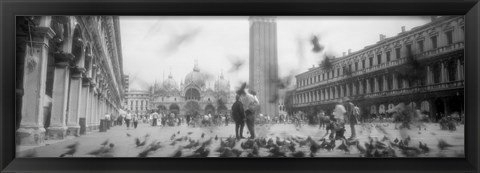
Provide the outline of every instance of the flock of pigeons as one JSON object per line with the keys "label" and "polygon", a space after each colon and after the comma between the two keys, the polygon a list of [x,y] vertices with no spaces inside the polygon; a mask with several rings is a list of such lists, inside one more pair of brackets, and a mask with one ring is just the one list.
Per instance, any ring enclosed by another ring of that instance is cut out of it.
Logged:
{"label": "flock of pigeons", "polygon": [[[337,140],[323,138],[316,140],[310,137],[289,136],[282,139],[278,137],[267,138],[261,137],[254,139],[237,139],[232,136],[226,138],[214,137],[206,137],[206,133],[202,133],[199,139],[193,139],[193,132],[188,132],[183,134],[179,131],[171,135],[170,140],[161,142],[154,140],[149,143],[149,134],[142,137],[134,137],[127,133],[127,137],[134,139],[134,146],[141,150],[136,157],[152,157],[159,149],[167,147],[173,148],[178,147],[173,153],[170,157],[312,157],[321,156],[320,152],[342,152],[346,154],[357,154],[361,157],[396,157],[400,156],[411,157],[416,157],[422,155],[427,155],[432,151],[430,147],[420,141],[416,145],[409,136],[403,139],[396,138],[392,140],[385,135],[380,141],[377,137],[368,137],[368,140],[362,144],[359,140],[348,140],[344,138]],[[115,144],[106,140],[96,149],[86,154],[98,157],[114,157]],[[66,151],[60,157],[74,156],[78,149],[79,143],[77,142],[66,147]],[[440,152],[454,146],[441,139],[437,146]]]}

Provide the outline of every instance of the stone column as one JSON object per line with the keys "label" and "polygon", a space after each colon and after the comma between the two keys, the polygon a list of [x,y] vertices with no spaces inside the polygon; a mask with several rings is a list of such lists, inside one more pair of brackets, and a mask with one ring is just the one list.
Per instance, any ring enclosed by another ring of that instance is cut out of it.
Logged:
{"label": "stone column", "polygon": [[382,79],[383,85],[383,91],[388,91],[388,83],[386,77],[386,75],[383,75],[382,77],[383,81]]}
{"label": "stone column", "polygon": [[68,96],[68,92],[70,76],[70,69],[69,62],[75,57],[71,54],[67,53],[59,53],[55,55],[55,62],[56,64],[54,72],[53,95],[52,111],[51,115],[50,126],[48,129],[48,139],[64,139],[66,135],[67,128],[66,123]]}
{"label": "stone column", "polygon": [[441,78],[440,82],[442,83],[447,82],[447,78],[446,71],[444,63],[445,62],[441,62],[440,66],[441,70]]}
{"label": "stone column", "polygon": [[340,97],[345,97],[344,89],[344,85],[342,85],[344,84],[340,85]]}
{"label": "stone column", "polygon": [[80,127],[79,123],[80,113],[80,106],[82,94],[81,95],[82,87],[82,75],[85,71],[85,69],[80,67],[74,67],[75,68],[72,68],[70,74],[71,72],[69,99],[69,111],[67,119],[67,135],[75,136],[79,136]]}
{"label": "stone column", "polygon": [[317,101],[320,101],[320,90],[316,90],[316,95]]}
{"label": "stone column", "polygon": [[335,98],[339,98],[338,86],[334,86],[335,92]]}
{"label": "stone column", "polygon": [[367,87],[367,91],[366,94],[371,93],[371,89],[370,82],[371,79],[366,79],[367,86],[365,87]]}
{"label": "stone column", "polygon": [[324,100],[324,96],[323,89],[320,89],[320,100],[323,101]]}
{"label": "stone column", "polygon": [[430,65],[427,65],[427,85],[429,85],[433,84],[433,79],[432,81],[433,77],[432,79],[433,74],[432,76],[432,70]]}
{"label": "stone column", "polygon": [[347,82],[346,87],[346,95],[344,96],[349,97],[351,93],[350,92],[350,86]]}
{"label": "stone column", "polygon": [[393,81],[392,82],[393,85],[392,88],[394,90],[398,89],[398,83],[396,75],[397,76],[394,72],[392,75],[393,75],[392,78]]}
{"label": "stone column", "polygon": [[374,92],[379,92],[379,85],[377,77],[374,77],[374,86],[375,84],[374,88]]}
{"label": "stone column", "polygon": [[352,82],[352,86],[353,90],[352,95],[353,96],[358,94],[356,88],[357,90],[356,84],[355,86],[355,82]]}
{"label": "stone column", "polygon": [[85,118],[85,130],[87,131],[89,123],[89,117],[88,112],[90,108],[90,101],[91,103],[90,96],[90,79],[86,77],[85,77],[83,78],[82,79],[82,86],[80,107],[80,114],[79,112],[80,118]]}
{"label": "stone column", "polygon": [[[17,144],[24,145],[37,145],[43,143],[45,132],[43,121],[44,115],[44,104],[46,83],[47,71],[48,53],[49,39],[51,39],[55,33],[50,27],[35,27],[33,33],[34,33],[33,42],[27,42],[25,52],[24,76],[22,106],[21,113],[22,117],[19,129],[16,132],[16,136]],[[51,17],[42,17],[42,20],[49,20]]]}
{"label": "stone column", "polygon": [[98,128],[98,121],[97,123],[99,111],[100,105],[99,94],[97,90],[94,96],[94,104],[92,118],[92,128],[93,126],[92,130],[97,130]]}
{"label": "stone column", "polygon": [[359,89],[359,93],[357,94],[361,94],[359,95],[364,94],[363,92],[364,90],[362,80],[359,80],[358,83]]}
{"label": "stone column", "polygon": [[329,99],[333,99],[333,91],[332,87],[329,87]]}
{"label": "stone column", "polygon": [[456,81],[461,80],[461,75],[462,77],[461,72],[462,74],[461,67],[461,63],[460,59],[457,59],[456,62]]}

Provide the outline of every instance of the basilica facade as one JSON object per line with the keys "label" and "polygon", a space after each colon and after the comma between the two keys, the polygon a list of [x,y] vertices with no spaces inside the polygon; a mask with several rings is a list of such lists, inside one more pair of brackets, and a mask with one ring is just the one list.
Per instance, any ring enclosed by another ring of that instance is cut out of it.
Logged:
{"label": "basilica facade", "polygon": [[[154,84],[150,92],[151,94],[149,104],[150,111],[156,111],[169,114],[173,113],[180,116],[189,115],[220,114],[230,114],[230,109],[235,100],[235,93],[231,91],[230,82],[224,78],[223,72],[215,81],[208,81],[210,80],[207,74],[202,73],[196,62],[193,69],[193,70],[186,75],[179,85],[170,73],[167,79],[160,84]],[[207,84],[211,82],[215,84],[212,86]]]}

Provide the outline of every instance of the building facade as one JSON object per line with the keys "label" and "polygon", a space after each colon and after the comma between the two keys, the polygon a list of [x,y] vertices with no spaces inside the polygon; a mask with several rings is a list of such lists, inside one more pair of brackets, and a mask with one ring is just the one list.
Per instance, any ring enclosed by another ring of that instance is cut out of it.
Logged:
{"label": "building facade", "polygon": [[[189,115],[220,114],[229,114],[232,106],[235,100],[235,93],[231,91],[230,82],[224,78],[223,72],[216,81],[210,81],[206,74],[201,72],[197,62],[196,62],[192,71],[186,75],[183,81],[178,85],[177,81],[170,74],[167,79],[160,84],[156,84],[151,88],[150,103],[150,109],[156,111],[163,113],[173,113],[180,116]],[[208,84],[213,82],[213,86]]]}
{"label": "building facade", "polygon": [[138,115],[145,115],[150,114],[150,110],[151,106],[150,105],[150,101],[151,93],[148,91],[141,91],[133,90],[135,91],[130,91],[126,92],[125,101],[126,99],[126,106],[125,104],[126,110],[127,110]]}
{"label": "building facade", "polygon": [[321,110],[329,112],[334,108],[335,103],[347,97],[361,107],[363,115],[381,114],[392,108],[399,103],[404,103],[422,111],[437,120],[443,116],[455,113],[464,114],[464,17],[432,17],[432,22],[406,31],[402,26],[402,32],[395,36],[390,38],[380,35],[380,41],[357,52],[350,52],[342,57],[329,59],[331,63],[330,68],[320,65],[296,76],[297,87],[293,92],[292,103],[292,110],[305,112],[314,114]]}
{"label": "building facade", "polygon": [[17,21],[17,38],[16,42],[17,52],[16,56],[17,76],[17,144],[24,145],[37,145],[42,143],[45,138],[52,139],[63,139],[68,135],[77,136],[86,132],[98,129],[100,120],[106,113],[118,115],[122,103],[123,89],[123,73],[120,34],[118,17],[96,16],[18,16]]}
{"label": "building facade", "polygon": [[277,27],[275,17],[260,16],[249,17],[250,25],[250,35],[249,42],[250,46],[249,51],[250,52],[249,59],[249,82],[250,88],[256,91],[260,104],[260,112],[256,112],[266,115],[273,116],[278,115],[279,111],[278,100],[278,89],[276,81],[278,77],[277,41]]}

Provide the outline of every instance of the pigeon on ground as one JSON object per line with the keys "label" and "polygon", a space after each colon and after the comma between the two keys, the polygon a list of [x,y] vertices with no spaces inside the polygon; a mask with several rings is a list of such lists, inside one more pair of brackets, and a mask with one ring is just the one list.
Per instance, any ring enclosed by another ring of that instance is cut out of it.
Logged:
{"label": "pigeon on ground", "polygon": [[171,157],[181,157],[182,155],[182,149],[180,146],[174,153]]}
{"label": "pigeon on ground", "polygon": [[77,141],[76,143],[69,145],[65,148],[69,149],[64,153],[60,155],[60,157],[64,157],[68,155],[71,156],[73,156],[76,152],[79,144]]}
{"label": "pigeon on ground", "polygon": [[296,157],[305,157],[305,153],[301,151],[298,151],[291,154],[293,155],[291,156]]}
{"label": "pigeon on ground", "polygon": [[362,154],[365,154],[366,150],[364,147],[359,144],[359,142],[357,142],[356,146],[358,151]]}
{"label": "pigeon on ground", "polygon": [[440,139],[438,143],[438,148],[441,150],[443,150],[453,146],[453,145],[448,144],[447,142],[442,139]]}
{"label": "pigeon on ground", "polygon": [[203,132],[201,135],[201,138],[204,138],[205,134]]}
{"label": "pigeon on ground", "polygon": [[346,144],[345,145],[345,141],[342,141],[342,144],[340,145],[339,146],[337,149],[347,152],[351,152],[350,151]]}
{"label": "pigeon on ground", "polygon": [[146,140],[145,140],[142,142],[140,142],[139,138],[135,138],[135,141],[136,147],[140,147],[145,145],[146,144]]}
{"label": "pigeon on ground", "polygon": [[186,134],[190,135],[194,133],[193,132],[189,132]]}
{"label": "pigeon on ground", "polygon": [[132,136],[128,133],[126,133],[127,137],[131,137]]}
{"label": "pigeon on ground", "polygon": [[430,150],[426,143],[425,144],[421,144],[423,143],[419,141],[419,147],[422,151],[424,153],[429,153],[430,151]]}
{"label": "pigeon on ground", "polygon": [[215,138],[216,142],[218,139],[218,135],[216,135]]}
{"label": "pigeon on ground", "polygon": [[108,138],[107,140],[106,140],[102,143],[100,144],[104,146],[108,144],[109,142]]}

